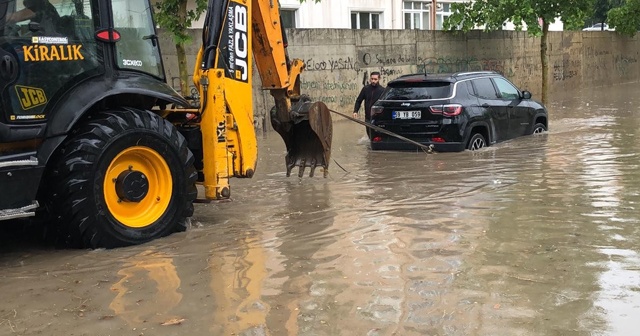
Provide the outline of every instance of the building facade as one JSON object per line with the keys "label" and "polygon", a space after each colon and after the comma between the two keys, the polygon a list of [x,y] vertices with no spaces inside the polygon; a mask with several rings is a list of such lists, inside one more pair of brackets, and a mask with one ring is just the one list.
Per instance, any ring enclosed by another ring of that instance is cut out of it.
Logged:
{"label": "building facade", "polygon": [[[450,0],[444,1],[436,0],[326,0],[316,3],[312,0],[308,0],[302,3],[297,0],[280,0],[283,16],[290,18],[288,28],[333,28],[356,29],[406,29],[441,30],[444,18],[451,15],[451,4],[467,0]],[[435,3],[436,10],[432,11]]]}
{"label": "building facade", "polygon": [[[317,3],[313,0],[305,0],[301,4],[300,0],[280,0],[281,11],[284,24],[286,28],[312,28],[359,29],[404,29],[441,30],[444,18],[451,15],[451,4],[458,2],[464,2],[469,0],[340,0],[322,0]],[[202,19],[194,24],[194,28],[202,28]],[[195,8],[195,0],[190,0],[189,8]],[[431,8],[435,5],[436,10],[432,13]]]}
{"label": "building facade", "polygon": [[[442,30],[444,19],[452,14],[451,5],[455,3],[467,2],[471,0],[322,0],[317,3],[313,0],[304,0],[301,4],[300,0],[280,0],[282,19],[285,28],[318,29],[322,28],[345,29],[403,29]],[[559,32],[563,28],[562,23],[558,20],[550,26],[550,30]],[[506,22],[504,30],[514,30],[514,25]],[[202,19],[195,23],[193,28],[202,28]],[[195,0],[189,0],[191,9],[195,8]]]}

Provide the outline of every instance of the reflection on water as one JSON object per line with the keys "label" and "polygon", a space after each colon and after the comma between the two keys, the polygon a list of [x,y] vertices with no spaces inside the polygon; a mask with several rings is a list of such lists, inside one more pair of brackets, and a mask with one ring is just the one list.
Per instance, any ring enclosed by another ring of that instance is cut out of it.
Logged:
{"label": "reflection on water", "polygon": [[209,259],[209,270],[211,274],[210,288],[216,307],[212,321],[215,334],[226,335],[236,335],[252,329],[261,330],[263,335],[265,328],[265,320],[269,307],[262,299],[264,282],[267,274],[266,265],[267,254],[259,245],[255,245],[255,238],[245,236],[239,241],[240,249]]}
{"label": "reflection on water", "polygon": [[611,334],[618,335],[631,334],[633,330],[637,329],[637,320],[640,309],[640,257],[636,251],[604,248],[599,251],[606,255],[609,259],[600,265],[605,270],[600,275],[598,283],[601,288],[595,299],[595,305],[597,309],[594,314],[600,313],[607,320]]}
{"label": "reflection on water", "polygon": [[[131,325],[138,325],[147,322],[163,323],[165,321],[157,321],[158,317],[169,318],[168,313],[182,301],[182,294],[178,293],[181,282],[176,271],[172,258],[162,253],[155,253],[146,251],[129,259],[117,273],[122,278],[110,288],[115,293],[115,297],[109,306],[117,316],[123,319]],[[178,319],[177,315],[172,317],[174,319]]]}
{"label": "reflection on water", "polygon": [[[640,86],[635,84],[556,97],[550,104],[550,133],[526,137],[471,153],[372,152],[360,140],[365,133],[361,126],[343,121],[334,124],[333,163],[328,178],[285,178],[282,156],[285,148],[275,133],[261,139],[258,172],[252,180],[233,180],[233,203],[198,204],[192,230],[138,247],[106,251],[15,252],[1,255],[3,304],[0,308],[0,333],[66,334],[70,327],[79,334],[108,334],[203,335],[632,335],[640,312],[639,202],[640,118],[636,112],[640,99],[633,94]],[[23,293],[37,293],[39,300],[31,302],[22,298]]]}

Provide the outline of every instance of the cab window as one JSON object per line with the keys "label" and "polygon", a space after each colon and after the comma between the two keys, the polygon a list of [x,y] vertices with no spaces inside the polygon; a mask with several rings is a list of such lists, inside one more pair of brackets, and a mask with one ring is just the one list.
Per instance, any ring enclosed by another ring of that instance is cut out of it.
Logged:
{"label": "cab window", "polygon": [[101,71],[102,67],[99,62],[101,50],[92,34],[99,25],[97,10],[97,2],[89,0],[19,0],[17,1],[0,1],[0,20],[2,33],[0,37],[0,58],[4,64],[0,72],[0,86],[2,90],[2,103],[5,120],[12,122],[39,122],[47,119],[47,105],[63,92],[76,83]]}
{"label": "cab window", "polygon": [[164,78],[164,72],[158,46],[158,42],[152,17],[152,13],[148,0],[116,0],[112,2],[114,21],[114,27],[121,35],[121,39],[116,44],[116,48],[118,67],[121,68],[145,72],[159,78]]}

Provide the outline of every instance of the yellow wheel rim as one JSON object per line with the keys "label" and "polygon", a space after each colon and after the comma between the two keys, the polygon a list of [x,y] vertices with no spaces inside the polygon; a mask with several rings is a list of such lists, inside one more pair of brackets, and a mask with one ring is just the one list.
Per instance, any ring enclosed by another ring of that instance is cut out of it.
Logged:
{"label": "yellow wheel rim", "polygon": [[[141,146],[134,146],[123,151],[114,158],[106,171],[104,183],[104,196],[106,204],[112,216],[125,226],[133,228],[141,228],[151,225],[164,214],[171,200],[173,187],[171,171],[163,157],[153,149]],[[116,186],[119,177],[122,172],[133,171],[143,174],[148,184],[148,191],[144,198],[136,202],[128,201],[119,197]]]}

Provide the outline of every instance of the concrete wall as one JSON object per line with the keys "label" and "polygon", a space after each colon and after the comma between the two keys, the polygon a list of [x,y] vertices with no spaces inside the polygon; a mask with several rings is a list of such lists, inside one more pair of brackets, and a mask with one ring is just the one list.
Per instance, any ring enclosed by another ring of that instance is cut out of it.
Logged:
{"label": "concrete wall", "polygon": [[[535,97],[540,97],[541,89],[540,39],[527,36],[526,32],[502,31],[488,33],[475,31],[465,34],[456,34],[439,31],[405,30],[292,29],[288,31],[290,57],[304,59],[308,68],[301,75],[303,93],[309,94],[313,99],[323,101],[332,109],[351,114],[355,98],[367,80],[370,72],[381,71],[383,85],[400,75],[419,72],[437,73],[476,70],[495,70],[505,75],[522,89],[529,89]],[[549,32],[549,77],[550,93],[556,94],[582,87],[609,85],[640,80],[640,42],[637,37],[633,38],[624,37],[614,32]],[[174,46],[165,33],[160,35],[164,37],[161,42],[168,80],[174,87],[178,87],[178,73]],[[268,93],[261,92],[259,78],[254,72],[254,100],[256,121],[260,127],[265,112],[272,106],[272,100]],[[194,43],[187,48],[189,67],[192,69],[200,38],[200,30],[193,30]]]}

